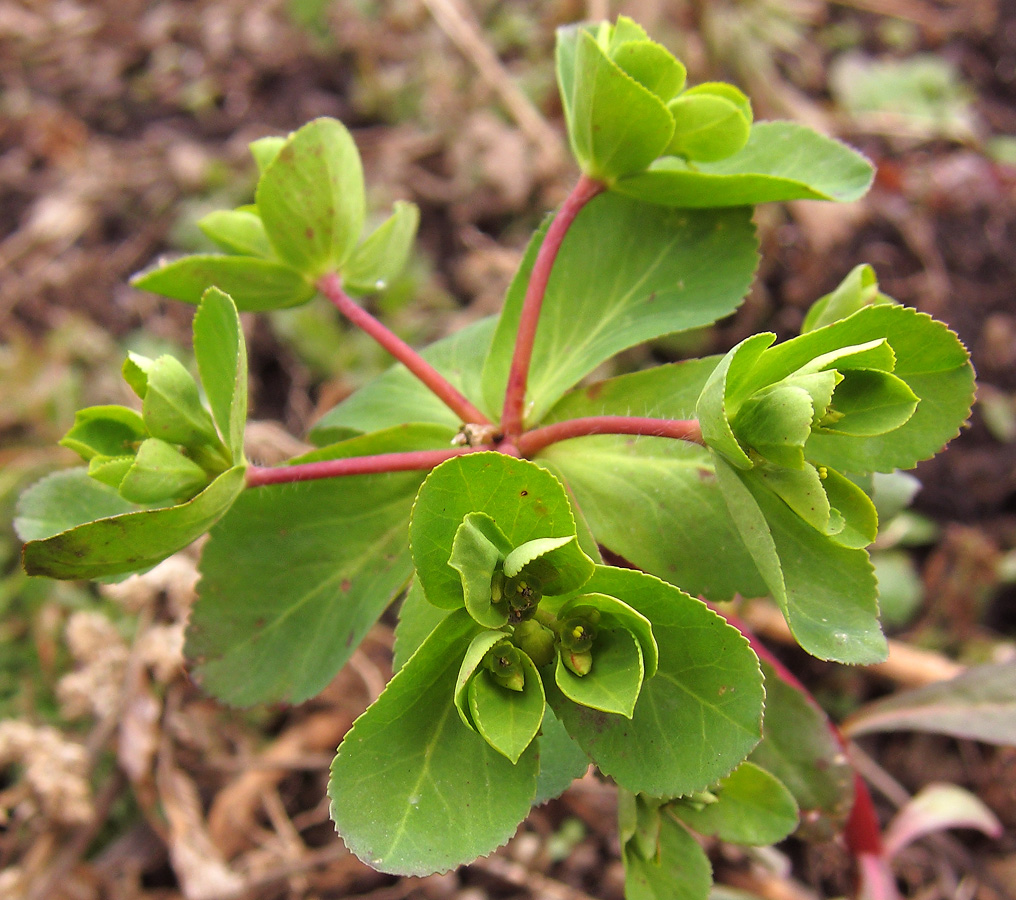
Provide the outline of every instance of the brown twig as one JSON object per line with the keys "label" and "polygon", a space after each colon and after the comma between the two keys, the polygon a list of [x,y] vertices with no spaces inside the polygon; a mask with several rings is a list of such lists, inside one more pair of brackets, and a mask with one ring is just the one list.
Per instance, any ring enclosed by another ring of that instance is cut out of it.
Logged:
{"label": "brown twig", "polygon": [[506,69],[488,44],[470,12],[456,0],[423,0],[439,26],[477,70],[484,81],[491,87],[520,128],[537,149],[537,169],[542,173],[550,173],[560,169],[566,157],[562,139],[515,84]]}

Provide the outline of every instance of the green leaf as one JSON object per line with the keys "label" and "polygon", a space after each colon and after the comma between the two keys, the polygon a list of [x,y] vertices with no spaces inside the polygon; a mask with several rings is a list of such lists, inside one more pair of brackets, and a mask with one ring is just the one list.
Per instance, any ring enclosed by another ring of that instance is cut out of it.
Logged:
{"label": "green leaf", "polygon": [[959,738],[1006,746],[1016,744],[1016,683],[1011,662],[974,666],[952,679],[897,693],[864,706],[849,717],[843,726],[844,732],[850,736],[876,732],[909,730],[950,735]]}
{"label": "green leaf", "polygon": [[286,138],[275,136],[267,136],[249,143],[249,149],[256,162],[259,172],[263,173],[268,166],[276,157],[286,142]]}
{"label": "green leaf", "polygon": [[701,208],[753,205],[765,202],[805,199],[833,200],[848,202],[860,198],[870,186],[874,170],[869,161],[845,145],[793,122],[763,122],[753,125],[746,145],[738,152],[720,161],[690,164],[676,157],[664,157],[656,161],[649,170],[618,179],[612,190],[633,198],[672,207]]}
{"label": "green leaf", "polygon": [[469,685],[489,650],[506,640],[506,634],[500,631],[484,630],[474,635],[467,646],[456,677],[453,698],[456,709],[463,724],[476,731],[469,710],[468,693]]}
{"label": "green leaf", "polygon": [[831,730],[827,716],[795,686],[787,683],[768,663],[762,662],[766,688],[766,709],[763,739],[749,759],[775,776],[793,795],[800,810],[799,836],[812,842],[828,841],[841,833],[853,805],[853,769]]}
{"label": "green leaf", "polygon": [[777,778],[751,762],[744,762],[711,790],[719,797],[719,802],[696,809],[679,801],[671,805],[670,811],[686,825],[700,834],[715,837],[731,843],[761,846],[777,843],[792,833],[798,826],[798,808],[793,796]]}
{"label": "green leaf", "polygon": [[870,562],[865,551],[841,546],[812,527],[748,473],[739,473],[714,453],[715,472],[731,516],[773,596],[782,609],[795,638],[804,650],[822,659],[863,664],[884,660],[888,647],[878,624],[877,587]]}
{"label": "green leaf", "polygon": [[[570,141],[575,156],[584,172],[596,179],[611,182],[618,176],[643,170],[664,150],[673,132],[673,120],[661,99],[629,75],[605,53],[591,33],[582,28],[558,29],[557,66]],[[561,71],[567,66],[574,66],[568,74]]]}
{"label": "green leaf", "polygon": [[655,676],[643,685],[631,720],[576,705],[548,684],[548,700],[574,739],[590,756],[602,772],[627,789],[660,797],[672,797],[707,788],[741,762],[760,739],[764,690],[758,662],[743,636],[702,603],[668,584],[639,571],[599,567],[584,589],[620,598],[652,622],[653,633],[659,648],[659,667]]}
{"label": "green leaf", "polygon": [[[135,462],[135,456],[119,456],[115,457],[101,456],[95,456],[90,460],[88,468],[88,476],[102,483],[118,490],[124,477]],[[102,516],[95,516],[96,519]]]}
{"label": "green leaf", "polygon": [[236,210],[217,210],[203,216],[197,223],[198,228],[224,252],[248,257],[267,258],[273,256],[273,250],[258,213],[247,210]]}
{"label": "green leaf", "polygon": [[98,519],[105,519],[135,510],[134,505],[123,499],[115,489],[90,477],[85,467],[76,468],[52,473],[35,483],[22,493],[18,501],[14,526],[19,538],[24,541],[38,541]]}
{"label": "green leaf", "polygon": [[[402,365],[398,364],[387,370],[323,416],[312,429],[310,437],[317,444],[340,440],[354,435],[412,422],[432,422],[449,426],[453,431],[459,427],[460,422],[454,413]],[[425,348],[421,355],[439,371],[458,389],[488,413],[499,407],[502,397],[491,407],[486,407],[479,396],[479,376],[486,358],[495,324],[494,319],[483,319]]]}
{"label": "green leaf", "polygon": [[[665,210],[607,193],[594,198],[577,217],[561,247],[547,289],[533,353],[527,396],[528,422],[537,424],[564,392],[607,359],[632,346],[671,333],[707,325],[735,310],[749,287],[757,261],[755,236],[748,209],[694,212]],[[526,285],[542,235],[535,236],[510,288],[483,374],[483,393],[489,408],[497,408],[503,400]]]}
{"label": "green leaf", "polygon": [[463,610],[448,616],[420,649],[393,678],[376,702],[358,719],[342,743],[332,766],[329,788],[333,818],[346,846],[362,860],[378,870],[401,875],[423,875],[447,870],[488,853],[509,839],[530,808],[536,786],[538,755],[534,744],[513,764],[462,723],[453,706],[452,697],[462,652],[477,627]]}
{"label": "green leaf", "polygon": [[593,657],[592,670],[580,677],[565,665],[564,656],[568,651],[562,648],[555,669],[555,681],[562,694],[574,703],[610,714],[617,714],[630,719],[643,684],[644,666],[641,646],[635,636],[623,629],[600,631],[591,650]]}
{"label": "green leaf", "polygon": [[665,103],[681,91],[684,87],[687,73],[685,66],[672,55],[665,47],[651,40],[641,39],[625,41],[610,49],[609,56],[623,71]]}
{"label": "green leaf", "polygon": [[[751,117],[745,115],[744,104],[731,97],[728,91],[719,92],[710,84],[702,84],[688,90],[669,102],[667,106],[675,121],[675,132],[666,149],[666,154],[681,156],[698,163],[722,160],[741,150],[748,141],[751,128]],[[725,89],[733,86],[719,85]]]}
{"label": "green leaf", "polygon": [[803,334],[847,317],[868,305],[894,304],[894,300],[879,292],[877,278],[873,268],[866,264],[861,264],[852,269],[836,289],[818,300],[811,306],[799,330]]}
{"label": "green leaf", "polygon": [[557,618],[563,621],[573,616],[581,614],[579,610],[594,610],[599,618],[599,628],[604,629],[625,629],[635,637],[641,647],[646,679],[652,678],[658,669],[658,647],[652,632],[652,623],[636,610],[618,598],[598,593],[582,593],[566,601],[556,613]]}
{"label": "green leaf", "polygon": [[[412,570],[407,544],[407,519],[423,473],[409,472],[345,477],[258,488],[246,492],[212,534],[202,554],[200,593],[190,619],[186,652],[196,663],[196,674],[208,691],[229,703],[243,705],[266,701],[301,702],[322,690],[348,658],[381,613],[408,583]],[[414,441],[429,442],[429,429],[404,429],[356,438],[314,454],[312,459],[349,457],[388,451],[393,443],[415,450]]]}
{"label": "green leaf", "polygon": [[595,562],[580,548],[577,536],[557,538],[536,538],[517,547],[505,556],[504,572],[507,577],[512,577],[525,570],[526,574],[539,580],[543,595],[560,595],[579,589],[593,573]]}
{"label": "green leaf", "polygon": [[142,398],[142,415],[149,434],[170,443],[191,447],[219,443],[212,417],[202,405],[195,380],[182,364],[172,356],[164,355],[152,361],[131,353],[125,366],[125,374],[136,367],[144,372],[144,392]]}
{"label": "green leaf", "polygon": [[663,365],[591,383],[568,392],[552,407],[543,420],[545,424],[579,417],[603,415],[627,415],[679,419],[695,418],[696,403],[707,380],[721,357],[708,357]]}
{"label": "green leaf", "polygon": [[150,567],[193,542],[225,514],[244,488],[244,467],[237,466],[223,473],[198,495],[186,503],[166,508],[125,513],[79,525],[41,540],[32,540],[24,547],[23,564],[27,573],[65,579],[93,578],[136,571]]}
{"label": "green leaf", "polygon": [[203,298],[193,321],[193,346],[200,376],[217,426],[234,460],[243,459],[243,443],[247,409],[247,358],[241,323],[235,306],[229,296],[216,289],[210,289]]}
{"label": "green leaf", "polygon": [[340,269],[359,242],[365,215],[365,203],[362,167],[356,146],[347,129],[335,119],[321,118],[309,123],[290,136],[275,158],[262,173],[256,192],[257,207],[272,245],[280,258],[312,280],[330,271]]}
{"label": "green leaf", "polygon": [[746,447],[779,466],[800,469],[805,466],[804,447],[811,433],[815,413],[812,395],[802,388],[781,382],[753,394],[739,409],[732,427],[741,448]]}
{"label": "green leaf", "polygon": [[525,672],[525,686],[521,692],[512,691],[498,684],[486,670],[479,671],[469,682],[468,691],[469,708],[473,724],[486,742],[514,764],[533,741],[540,729],[546,704],[542,681],[536,667],[526,654],[520,653],[521,662]]}
{"label": "green leaf", "polygon": [[740,385],[776,336],[769,333],[760,333],[747,338],[729,351],[717,364],[705,384],[695,409],[705,443],[717,452],[721,453],[728,462],[740,469],[750,469],[753,464],[733,433],[731,422],[737,412],[728,407],[728,399],[734,387]]}
{"label": "green leaf", "polygon": [[393,661],[393,670],[398,671],[423,643],[435,628],[449,613],[430,604],[426,599],[418,579],[415,574],[399,610],[399,615],[395,630]]}
{"label": "green leaf", "polygon": [[903,380],[887,372],[860,369],[843,372],[844,377],[833,393],[831,412],[835,414],[835,419],[820,424],[821,433],[869,437],[881,435],[896,430],[909,420],[919,404],[919,399]]}
{"label": "green leaf", "polygon": [[474,512],[466,515],[453,537],[448,565],[459,572],[465,607],[476,622],[488,628],[500,628],[508,623],[508,611],[506,606],[498,607],[494,605],[492,594],[492,578],[511,546],[492,518],[484,513]]}
{"label": "green leaf", "polygon": [[148,436],[142,416],[134,410],[120,405],[90,407],[76,412],[74,425],[60,441],[60,445],[69,448],[87,461],[96,456],[114,457],[133,453],[136,446]]}
{"label": "green leaf", "polygon": [[834,470],[826,470],[822,483],[832,509],[842,517],[844,528],[832,537],[840,545],[859,549],[867,546],[876,540],[878,529],[878,514],[874,504],[865,491],[844,476]]}
{"label": "green leaf", "polygon": [[568,734],[566,730],[550,706],[546,706],[538,742],[540,771],[533,806],[541,805],[562,794],[574,780],[581,777],[588,769],[590,762],[589,758]]}
{"label": "green leaf", "polygon": [[344,264],[342,270],[343,285],[348,292],[355,295],[375,293],[384,290],[404,269],[412,251],[419,222],[419,209],[415,204],[396,200],[392,215],[363,241]]}
{"label": "green leaf", "polygon": [[631,563],[689,591],[716,600],[731,598],[736,592],[751,598],[769,592],[731,519],[717,485],[708,451],[696,445],[664,438],[631,438],[624,436],[596,436],[556,444],[542,452],[540,458],[562,475],[575,497],[577,505],[602,544]]}
{"label": "green leaf", "polygon": [[481,452],[455,458],[440,465],[431,472],[421,488],[414,507],[410,530],[413,559],[428,601],[442,608],[456,608],[464,603],[460,574],[448,565],[449,548],[464,518],[472,512],[485,512],[498,526],[511,546],[517,546],[535,538],[573,536],[576,528],[567,496],[561,483],[547,471],[530,462],[491,452]]}
{"label": "green leaf", "polygon": [[125,499],[138,504],[153,504],[184,497],[189,499],[210,481],[208,474],[195,462],[182,454],[176,447],[156,438],[149,438],[142,443],[131,466],[124,475],[119,485],[119,492]]}
{"label": "green leaf", "polygon": [[702,900],[707,897],[712,881],[711,866],[704,850],[682,825],[667,814],[661,814],[660,819],[659,845],[657,854],[648,860],[639,852],[637,842],[630,840],[622,852],[625,870],[625,900]]}
{"label": "green leaf", "polygon": [[134,276],[131,281],[134,287],[174,299],[197,304],[207,289],[214,286],[230,295],[239,309],[245,311],[261,311],[298,305],[306,302],[315,296],[316,290],[297,269],[279,262],[247,256],[211,255],[192,255],[168,262],[163,262]]}
{"label": "green leaf", "polygon": [[826,332],[821,342],[853,343],[875,337],[887,337],[895,352],[897,361],[893,374],[904,382],[920,400],[915,412],[900,428],[886,434],[872,437],[814,434],[807,445],[807,453],[814,461],[842,471],[866,472],[913,468],[917,462],[931,457],[956,435],[969,414],[974,388],[974,375],[967,352],[954,333],[944,325],[917,311],[900,306],[881,305],[865,308],[845,319],[794,340],[811,339]]}

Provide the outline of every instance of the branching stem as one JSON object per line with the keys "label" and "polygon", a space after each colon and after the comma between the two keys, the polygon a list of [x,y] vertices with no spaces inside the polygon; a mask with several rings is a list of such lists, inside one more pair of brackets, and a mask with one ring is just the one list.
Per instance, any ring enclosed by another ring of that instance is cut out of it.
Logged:
{"label": "branching stem", "polygon": [[549,278],[560,247],[573,221],[586,204],[606,188],[604,184],[583,174],[555,216],[539,249],[529,280],[521,311],[515,347],[508,378],[501,425],[504,435],[511,441],[517,441],[522,432],[526,389],[537,328]]}
{"label": "branching stem", "polygon": [[540,450],[556,442],[583,436],[603,434],[620,434],[665,437],[702,444],[703,440],[698,420],[675,420],[640,417],[604,415],[571,419],[532,430],[521,435],[517,443],[518,448],[522,455],[528,458]]}
{"label": "branching stem", "polygon": [[416,470],[429,470],[449,459],[474,452],[494,449],[489,446],[459,447],[443,450],[428,450],[393,453],[320,461],[287,466],[267,467],[250,466],[246,476],[247,487],[255,487],[342,476]]}
{"label": "branching stem", "polygon": [[421,381],[466,424],[490,424],[490,420],[416,351],[368,312],[352,300],[344,291],[339,276],[334,273],[329,273],[318,280],[317,287],[345,317],[371,337]]}

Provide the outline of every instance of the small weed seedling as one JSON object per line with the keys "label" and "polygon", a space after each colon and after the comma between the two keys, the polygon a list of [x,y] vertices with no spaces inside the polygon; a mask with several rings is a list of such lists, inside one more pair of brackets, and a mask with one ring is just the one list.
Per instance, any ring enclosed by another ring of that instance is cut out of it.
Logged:
{"label": "small weed seedling", "polygon": [[[396,631],[395,676],[337,749],[329,789],[336,828],[355,855],[384,872],[420,875],[463,865],[505,843],[532,807],[558,795],[591,764],[618,785],[620,837],[629,898],[706,898],[712,882],[708,858],[693,833],[749,845],[768,845],[797,830],[824,837],[842,830],[859,861],[879,860],[880,837],[869,799],[823,715],[767,652],[709,603],[767,595],[780,607],[800,647],[821,659],[864,665],[886,656],[868,547],[876,536],[873,474],[907,469],[941,449],[969,415],[974,379],[967,352],[946,326],[881,294],[870,268],[861,266],[811,308],[799,336],[780,344],[768,333],[752,335],[724,355],[664,365],[588,385],[582,379],[623,350],[673,333],[708,326],[739,306],[758,264],[753,205],[795,199],[854,201],[871,183],[871,165],[848,147],[793,122],[754,122],[747,97],[728,83],[687,84],[684,66],[632,21],[568,27],[558,33],[557,72],[570,142],[581,173],[572,193],[533,237],[499,315],[416,353],[352,299],[381,290],[404,266],[416,233],[418,210],[406,202],[367,236],[362,165],[348,130],[330,118],[251,145],[260,170],[255,204],[206,216],[200,225],[224,253],[185,257],[140,274],[136,286],[197,305],[192,332],[201,387],[175,358],[129,355],[122,371],[142,410],[105,405],[80,411],[64,440],[88,466],[51,475],[23,495],[18,522],[28,572],[70,579],[107,577],[146,569],[210,531],[186,645],[194,673],[209,692],[230,704],[307,700],[326,686],[382,612],[405,592]],[[247,371],[238,313],[305,304],[321,294],[401,363],[331,410],[311,433],[318,449],[277,468],[252,465],[243,457]]]}

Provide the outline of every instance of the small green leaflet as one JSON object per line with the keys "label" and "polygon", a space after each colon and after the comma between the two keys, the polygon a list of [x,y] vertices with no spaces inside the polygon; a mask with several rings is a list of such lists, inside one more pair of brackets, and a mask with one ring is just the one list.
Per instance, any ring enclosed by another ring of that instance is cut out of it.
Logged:
{"label": "small green leaflet", "polygon": [[[67,579],[95,578],[146,569],[187,546],[203,534],[224,515],[244,489],[244,467],[237,466],[223,473],[198,495],[186,503],[166,508],[124,513],[82,524],[46,538],[29,542],[23,550],[23,563],[28,574]],[[61,483],[65,491],[73,483]]]}
{"label": "small green leaflet", "polygon": [[888,647],[878,623],[877,586],[870,561],[865,550],[844,547],[811,526],[748,473],[738,472],[716,453],[712,454],[717,479],[731,517],[801,647],[818,658],[861,665],[884,660]]}
{"label": "small green leaflet", "polygon": [[331,271],[340,269],[359,241],[365,218],[365,199],[362,167],[356,146],[346,127],[334,119],[318,118],[291,135],[262,173],[256,192],[257,207],[269,239],[279,258],[310,280]]}
{"label": "small green leaflet", "polygon": [[659,820],[659,831],[657,852],[648,858],[641,853],[636,840],[630,840],[623,849],[623,860],[625,868],[625,900],[704,900],[708,895],[712,880],[711,866],[703,848],[687,830],[667,812],[657,813]]}
{"label": "small green leaflet", "polygon": [[607,55],[591,33],[581,25],[557,30],[557,70],[572,149],[583,171],[595,178],[610,181],[620,175],[641,171],[664,150],[673,132],[673,120],[664,103],[653,93],[625,72]]}
{"label": "small green leaflet", "polygon": [[131,282],[134,287],[174,299],[197,304],[207,289],[214,286],[230,295],[239,309],[246,311],[261,311],[298,305],[307,302],[316,295],[316,289],[297,269],[280,262],[247,256],[219,255],[206,254],[187,256],[173,261],[163,262],[134,276]]}
{"label": "small green leaflet", "polygon": [[696,809],[679,801],[670,806],[672,813],[686,825],[699,834],[717,837],[726,842],[758,846],[763,846],[779,842],[793,832],[798,824],[798,808],[793,796],[777,778],[751,762],[744,762],[711,790],[718,798],[718,802]]}
{"label": "small green leaflet", "polygon": [[795,122],[759,122],[752,126],[747,144],[738,152],[717,162],[698,162],[693,165],[678,157],[662,156],[646,171],[619,178],[613,185],[614,191],[636,199],[671,207],[704,208],[756,205],[760,203],[801,199],[833,200],[847,202],[859,199],[871,185],[874,170],[870,162],[851,148]]}
{"label": "small green leaflet", "polygon": [[212,287],[204,294],[193,322],[194,350],[200,376],[216,425],[234,460],[238,462],[243,459],[243,441],[247,410],[247,358],[241,323],[235,306],[228,295]]}

